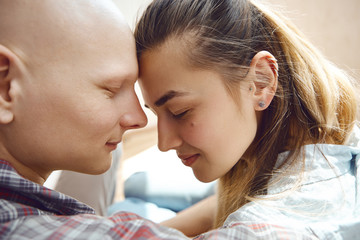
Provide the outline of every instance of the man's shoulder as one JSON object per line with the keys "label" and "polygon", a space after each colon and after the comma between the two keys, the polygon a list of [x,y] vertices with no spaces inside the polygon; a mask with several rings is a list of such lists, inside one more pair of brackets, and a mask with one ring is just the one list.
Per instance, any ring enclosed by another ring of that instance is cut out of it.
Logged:
{"label": "man's shoulder", "polygon": [[[0,235],[6,239],[49,239],[54,238],[75,239],[81,231],[81,237],[85,236],[87,227],[90,226],[89,222],[97,222],[98,230],[92,229],[92,236],[102,232],[102,229],[106,229],[105,225],[109,225],[108,221],[102,221],[101,224],[98,220],[99,216],[88,214],[84,214],[68,216],[62,215],[55,215],[27,206],[21,206],[16,203],[9,203],[9,201],[4,200],[0,200],[1,209],[0,216],[1,221],[0,226]],[[98,238],[101,239],[100,234]],[[21,207],[25,207],[22,210]],[[110,226],[106,227],[110,229]],[[73,236],[73,238],[69,237]]]}
{"label": "man's shoulder", "polygon": [[105,239],[103,238],[114,239],[168,239],[170,240],[189,239],[180,232],[160,225],[144,219],[132,213],[120,212],[111,217],[103,217],[91,214],[81,214],[69,216],[61,215],[37,215],[21,217],[13,221],[0,225],[0,235],[6,239],[81,239]]}
{"label": "man's shoulder", "polygon": [[17,171],[4,161],[0,161],[0,200],[2,200],[1,206],[2,215],[8,218],[16,218],[24,216],[37,215],[47,215],[51,214],[62,215],[71,215],[88,213],[93,214],[95,213],[93,209],[85,204],[61,193],[48,188],[24,178],[16,172]]}
{"label": "man's shoulder", "polygon": [[51,214],[34,207],[22,204],[8,200],[4,199],[0,199],[0,224],[2,224],[13,221],[24,216],[29,216],[46,215]]}

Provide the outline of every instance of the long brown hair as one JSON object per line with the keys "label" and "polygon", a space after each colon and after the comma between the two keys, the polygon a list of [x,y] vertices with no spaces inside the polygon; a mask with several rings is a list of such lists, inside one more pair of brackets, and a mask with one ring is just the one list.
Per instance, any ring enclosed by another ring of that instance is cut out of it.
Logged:
{"label": "long brown hair", "polygon": [[324,58],[285,17],[257,3],[247,0],[155,0],[147,8],[138,23],[135,31],[138,59],[147,51],[154,50],[170,39],[179,39],[184,41],[179,46],[187,58],[190,67],[205,69],[213,69],[222,75],[230,94],[236,98],[237,92],[235,87],[239,81],[243,80],[253,56],[259,51],[266,50],[275,56],[279,63],[278,89],[272,103],[264,112],[255,138],[248,150],[251,159],[241,160],[219,181],[219,197],[218,210],[215,227],[222,225],[228,215],[247,203],[252,198],[265,193],[279,153],[285,150],[291,150],[285,163],[302,160],[301,146],[310,143],[320,143],[343,144],[353,126],[356,116],[356,105],[355,94],[349,77]]}

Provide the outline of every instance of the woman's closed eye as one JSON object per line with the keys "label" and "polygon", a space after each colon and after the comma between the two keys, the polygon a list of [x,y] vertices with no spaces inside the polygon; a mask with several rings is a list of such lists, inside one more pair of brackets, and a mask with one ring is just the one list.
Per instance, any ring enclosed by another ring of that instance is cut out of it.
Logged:
{"label": "woman's closed eye", "polygon": [[175,119],[181,119],[191,110],[185,110],[183,111],[179,112],[181,113],[172,114]]}

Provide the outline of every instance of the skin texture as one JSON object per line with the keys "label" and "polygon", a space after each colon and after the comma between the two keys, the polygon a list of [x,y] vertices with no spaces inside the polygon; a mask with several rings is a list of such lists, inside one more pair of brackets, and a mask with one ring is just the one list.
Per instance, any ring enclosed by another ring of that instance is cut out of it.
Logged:
{"label": "skin texture", "polygon": [[[259,117],[257,113],[267,107],[272,98],[268,102],[265,89],[256,92],[256,84],[252,81],[244,81],[239,86],[239,101],[235,102],[228,92],[220,75],[214,71],[209,70],[193,69],[184,64],[186,60],[180,51],[174,51],[177,40],[171,40],[155,50],[147,52],[141,57],[140,64],[141,69],[139,83],[141,87],[146,106],[153,110],[158,118],[158,146],[161,151],[175,150],[185,165],[190,165],[197,179],[203,182],[210,182],[222,176],[232,168],[245,153],[255,137]],[[265,106],[259,107],[259,98],[264,102]],[[250,71],[249,78],[254,80],[255,70],[253,75]]]}
{"label": "skin texture", "polygon": [[127,130],[146,126],[147,118],[141,109],[134,88],[138,72],[134,40],[131,32],[115,5],[110,1],[67,0],[40,2],[16,1],[1,1],[0,6],[0,85],[1,89],[0,114],[0,158],[8,161],[25,177],[35,182],[42,184],[53,170],[62,169],[94,174],[104,173],[111,166],[111,152],[122,139],[123,133]]}

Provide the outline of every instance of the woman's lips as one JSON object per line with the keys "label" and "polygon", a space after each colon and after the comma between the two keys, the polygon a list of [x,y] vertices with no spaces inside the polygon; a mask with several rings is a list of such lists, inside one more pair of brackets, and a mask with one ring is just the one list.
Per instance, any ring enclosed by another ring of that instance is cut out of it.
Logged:
{"label": "woman's lips", "polygon": [[182,161],[182,163],[186,166],[190,167],[198,158],[201,155],[197,154],[193,154],[195,155],[179,155],[179,157]]}
{"label": "woman's lips", "polygon": [[114,150],[118,147],[116,146],[121,142],[107,142],[106,145],[108,147],[112,150]]}

